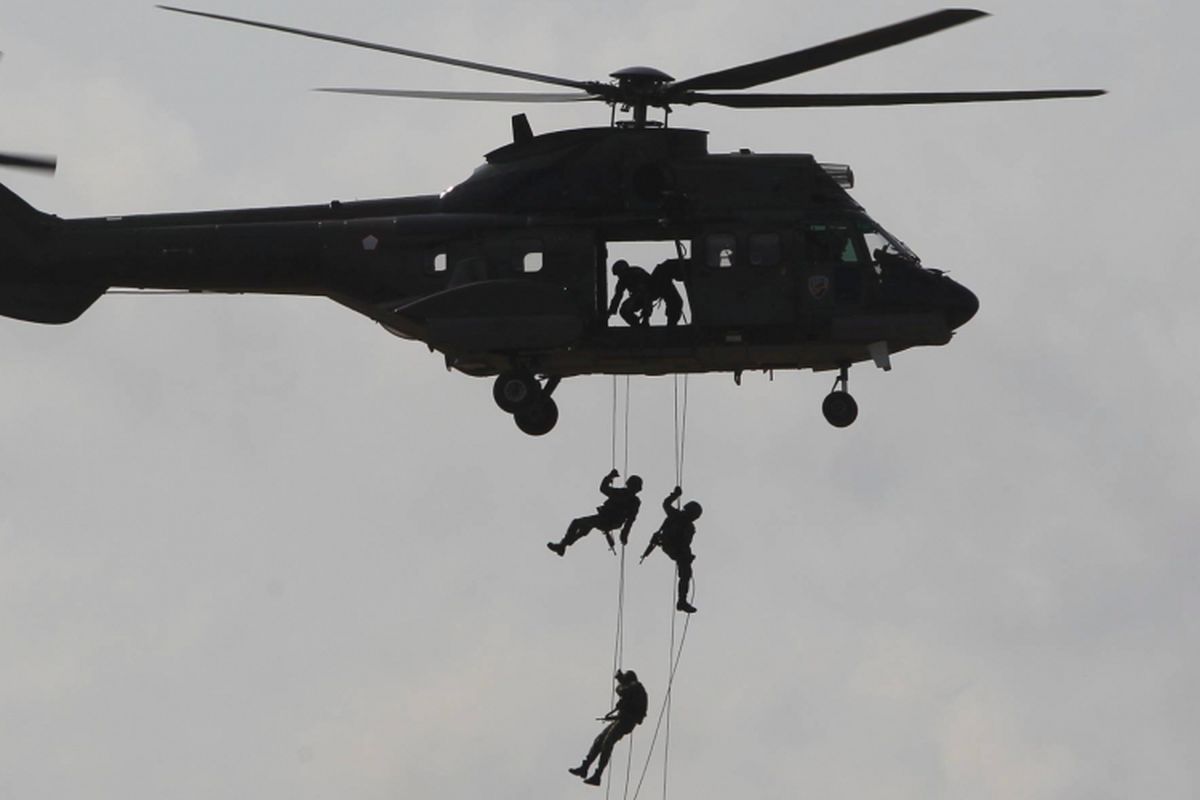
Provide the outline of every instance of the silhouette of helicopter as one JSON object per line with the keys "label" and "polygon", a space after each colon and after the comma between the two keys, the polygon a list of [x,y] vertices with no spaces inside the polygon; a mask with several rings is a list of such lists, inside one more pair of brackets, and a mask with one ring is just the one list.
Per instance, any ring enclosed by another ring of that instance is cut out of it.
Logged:
{"label": "silhouette of helicopter", "polygon": [[[855,420],[858,406],[848,391],[848,368],[865,360],[890,370],[890,355],[917,346],[944,345],[979,309],[976,295],[938,270],[923,266],[915,253],[877,224],[845,191],[854,185],[850,166],[820,163],[810,155],[709,154],[705,131],[671,128],[666,121],[674,106],[708,103],[735,108],[785,108],[977,102],[1096,96],[1103,90],[1062,90],[853,94],[760,94],[741,91],[870,53],[987,16],[979,10],[948,9],[787,54],[678,81],[650,66],[616,70],[612,82],[577,81],[234,17],[160,5],[168,10],[569,88],[563,93],[457,92],[337,88],[322,91],[414,98],[528,103],[603,102],[612,108],[609,126],[534,134],[524,114],[513,117],[511,142],[489,153],[472,176],[440,195],[283,207],[65,220],[35,210],[0,186],[0,315],[42,323],[71,322],[111,287],[320,295],[368,316],[399,337],[420,340],[444,355],[447,367],[474,376],[495,376],[493,399],[528,435],[546,434],[559,418],[552,394],[563,378],[577,375],[718,372],[788,369],[837,370],[837,378],[822,407],[828,422],[843,428]],[[675,248],[667,262],[685,290],[691,317],[680,325],[610,325],[609,253],[633,242]]]}

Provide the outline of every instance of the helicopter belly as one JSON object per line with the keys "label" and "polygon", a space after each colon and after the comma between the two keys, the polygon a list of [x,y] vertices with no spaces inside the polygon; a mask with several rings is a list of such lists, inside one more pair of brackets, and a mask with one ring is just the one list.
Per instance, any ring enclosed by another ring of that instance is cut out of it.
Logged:
{"label": "helicopter belly", "polygon": [[505,315],[495,316],[434,318],[428,322],[428,344],[443,350],[515,349],[519,350],[563,347],[577,340],[582,330],[580,317],[564,315],[544,315],[528,316]]}
{"label": "helicopter belly", "polygon": [[910,345],[941,345],[949,342],[952,334],[944,315],[939,313],[871,315],[867,314],[836,318],[831,321],[831,335],[834,340],[845,342],[868,342],[885,341],[904,342]]}
{"label": "helicopter belly", "polygon": [[527,280],[485,280],[450,288],[400,305],[393,312],[400,322],[417,322],[423,325],[427,342],[435,348],[450,352],[534,350],[566,347],[576,342],[584,329],[583,319],[563,287]]}

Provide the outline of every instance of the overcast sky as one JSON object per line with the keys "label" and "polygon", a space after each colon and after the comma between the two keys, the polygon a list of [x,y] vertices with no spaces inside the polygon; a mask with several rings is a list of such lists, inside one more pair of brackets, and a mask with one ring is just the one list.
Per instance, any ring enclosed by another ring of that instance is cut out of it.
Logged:
{"label": "overcast sky", "polygon": [[[865,364],[851,371],[861,417],[849,430],[832,430],[819,414],[829,374],[711,375],[691,379],[684,489],[706,506],[696,540],[696,606],[675,688],[669,794],[683,798],[1193,798],[1200,794],[1197,441],[1200,436],[1196,257],[1198,9],[1195,3],[1004,0],[989,19],[769,87],[781,91],[1109,88],[1101,99],[968,107],[786,111],[678,110],[671,123],[711,130],[712,151],[807,152],[855,167],[858,199],[879,222],[980,296],[981,312],[947,346],[900,353],[886,375]],[[549,437],[528,439],[492,404],[489,381],[447,373],[439,357],[324,299],[110,296],[63,328],[0,322],[0,798],[268,800],[599,796],[564,771],[582,756],[608,706],[617,590],[617,561],[591,536],[558,560],[543,545],[593,506],[611,459],[612,379],[571,378],[557,392],[562,421]],[[509,114],[526,109],[536,131],[607,123],[603,106],[521,108],[319,95],[306,90],[326,84],[457,90],[531,90],[532,84],[156,11],[148,1],[4,0],[0,5],[0,150],[57,153],[56,178],[6,171],[0,180],[40,209],[65,217],[316,202],[437,192],[460,180],[509,136]],[[200,7],[549,74],[589,80],[640,63],[682,78],[789,51],[935,10],[914,0],[819,3],[565,2],[193,0]],[[639,670],[656,712],[666,681],[672,571],[664,558],[630,559],[624,665]],[[672,379],[633,379],[629,466],[647,480],[636,546],[659,524],[657,505],[674,484]],[[645,762],[650,724],[634,735],[634,772]],[[660,750],[641,794],[662,794]]]}

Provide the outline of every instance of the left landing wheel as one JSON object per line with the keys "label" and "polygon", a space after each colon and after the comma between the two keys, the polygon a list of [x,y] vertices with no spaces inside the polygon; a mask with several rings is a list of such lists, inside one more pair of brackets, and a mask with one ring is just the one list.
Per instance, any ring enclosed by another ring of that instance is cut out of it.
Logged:
{"label": "left landing wheel", "polygon": [[526,434],[533,436],[540,436],[544,435],[553,429],[557,423],[559,414],[557,404],[550,397],[544,397],[526,408],[515,413],[514,418],[519,429]]}
{"label": "left landing wheel", "polygon": [[852,424],[857,417],[858,413],[857,403],[849,393],[843,390],[835,390],[826,396],[822,405],[822,410],[827,422],[836,427],[843,428]]}
{"label": "left landing wheel", "polygon": [[506,413],[514,414],[533,406],[541,398],[543,393],[540,385],[531,373],[521,370],[511,370],[502,373],[496,378],[493,388],[493,396],[496,403]]}

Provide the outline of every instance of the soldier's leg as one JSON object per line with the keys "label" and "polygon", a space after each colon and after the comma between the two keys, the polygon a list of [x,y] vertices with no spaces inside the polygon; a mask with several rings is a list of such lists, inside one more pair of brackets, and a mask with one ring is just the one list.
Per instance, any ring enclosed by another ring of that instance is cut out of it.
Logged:
{"label": "soldier's leg", "polygon": [[676,559],[678,574],[678,591],[677,610],[693,613],[697,609],[687,601],[693,572],[692,566],[695,556],[689,552]]}
{"label": "soldier's leg", "polygon": [[569,546],[583,537],[596,527],[598,521],[596,515],[589,516],[575,519],[571,522],[561,543],[564,547]]}
{"label": "soldier's leg", "polygon": [[677,289],[672,284],[668,290],[664,291],[663,296],[668,327],[677,325],[681,318],[682,314],[683,301]]}
{"label": "soldier's leg", "polygon": [[635,327],[641,324],[639,317],[639,313],[642,307],[642,303],[631,297],[624,301],[620,307],[619,312],[622,319],[631,327]]}
{"label": "soldier's leg", "polygon": [[602,754],[606,743],[612,731],[617,724],[615,721],[605,726],[599,734],[595,738],[583,762],[584,765],[590,765],[596,758]]}
{"label": "soldier's leg", "polygon": [[604,728],[601,732],[594,740],[587,754],[581,763],[579,767],[567,769],[570,773],[586,779],[588,769],[591,764],[601,752],[605,738],[609,730],[616,723],[614,722]]}
{"label": "soldier's leg", "polygon": [[598,760],[592,777],[595,781],[601,776],[611,757],[612,751],[617,742],[627,734],[633,730],[634,724],[617,720],[605,730]]}
{"label": "soldier's leg", "polygon": [[585,535],[596,526],[597,522],[596,514],[588,517],[579,518],[572,520],[561,542],[548,542],[547,547],[559,556],[563,556],[567,547]]}
{"label": "soldier's leg", "polygon": [[678,600],[687,601],[691,581],[693,574],[692,563],[694,560],[694,555],[688,554],[677,559],[678,577]]}

